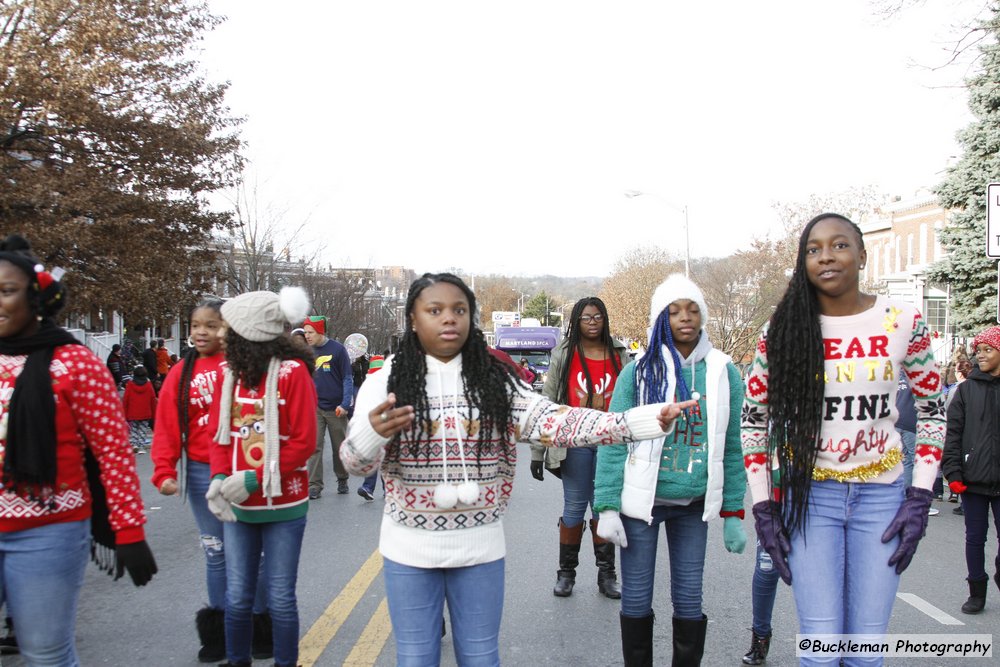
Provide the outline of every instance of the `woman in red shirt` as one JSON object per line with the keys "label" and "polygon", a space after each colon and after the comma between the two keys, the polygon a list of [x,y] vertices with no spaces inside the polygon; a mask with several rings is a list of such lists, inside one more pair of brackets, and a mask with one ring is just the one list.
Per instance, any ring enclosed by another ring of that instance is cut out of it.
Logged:
{"label": "woman in red shirt", "polygon": [[[552,401],[573,407],[586,407],[606,411],[619,373],[627,361],[627,350],[623,343],[611,337],[607,310],[603,301],[596,297],[587,297],[577,302],[572,311],[565,339],[553,353],[542,394]],[[621,595],[615,568],[615,545],[598,537],[596,531],[597,519],[593,514],[593,500],[596,463],[596,447],[580,447],[569,449],[532,446],[531,471],[536,480],[543,481],[543,466],[562,478],[564,505],[563,514],[559,521],[559,567],[553,595],[567,598],[573,591],[587,507],[591,506],[591,525],[600,592],[612,599],[619,599]]]}
{"label": "woman in red shirt", "polygon": [[[101,565],[121,577],[126,569],[137,586],[145,585],[158,570],[144,538],[145,515],[121,404],[113,379],[105,364],[53,320],[65,303],[65,292],[57,276],[44,270],[23,238],[13,235],[0,243],[0,459],[3,467],[0,500],[0,586],[18,634],[20,649],[28,664],[78,664],[74,641],[76,608],[88,554],[92,550]],[[97,506],[93,490],[104,500]]]}

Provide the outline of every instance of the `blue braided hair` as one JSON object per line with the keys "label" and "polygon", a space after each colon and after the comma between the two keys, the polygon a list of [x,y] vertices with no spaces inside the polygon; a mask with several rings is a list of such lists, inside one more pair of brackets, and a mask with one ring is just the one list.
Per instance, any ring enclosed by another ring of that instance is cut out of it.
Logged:
{"label": "blue braided hair", "polygon": [[676,382],[677,402],[689,400],[692,395],[681,370],[681,360],[675,346],[669,321],[669,305],[659,313],[652,329],[648,350],[636,363],[635,376],[636,387],[638,391],[641,379],[643,405],[668,402],[672,397],[665,397],[667,385],[667,366],[661,353],[662,347],[666,346],[672,357]]}

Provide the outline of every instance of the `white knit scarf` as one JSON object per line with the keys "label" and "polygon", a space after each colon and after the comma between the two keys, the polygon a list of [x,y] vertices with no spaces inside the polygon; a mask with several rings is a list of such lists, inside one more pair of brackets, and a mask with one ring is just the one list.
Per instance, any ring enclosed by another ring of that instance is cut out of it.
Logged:
{"label": "white knit scarf", "polygon": [[[282,496],[280,470],[278,465],[280,448],[278,406],[279,399],[277,386],[281,360],[277,358],[272,357],[269,363],[264,386],[264,421],[265,429],[264,450],[263,495],[267,498]],[[231,413],[236,378],[227,366],[224,370],[224,376],[220,399],[220,413],[219,426],[214,438],[219,445],[227,445],[231,443],[232,418]]]}

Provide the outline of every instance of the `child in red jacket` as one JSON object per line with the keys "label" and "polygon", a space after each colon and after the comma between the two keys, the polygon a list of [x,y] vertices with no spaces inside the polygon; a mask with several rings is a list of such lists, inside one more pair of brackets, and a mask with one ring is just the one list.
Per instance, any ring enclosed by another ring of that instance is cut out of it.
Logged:
{"label": "child in red jacket", "polygon": [[156,411],[157,400],[155,391],[152,385],[148,380],[148,372],[144,367],[140,366],[134,370],[132,381],[127,383],[124,392],[123,401],[125,416],[129,426],[129,438],[133,448],[133,452],[139,454],[145,453],[151,441],[151,430]]}

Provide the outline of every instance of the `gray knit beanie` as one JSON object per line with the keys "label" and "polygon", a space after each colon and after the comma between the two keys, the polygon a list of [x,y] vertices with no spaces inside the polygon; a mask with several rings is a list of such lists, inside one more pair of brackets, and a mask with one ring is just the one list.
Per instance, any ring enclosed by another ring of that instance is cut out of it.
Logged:
{"label": "gray knit beanie", "polygon": [[245,293],[224,302],[221,308],[221,313],[228,326],[243,338],[253,342],[264,342],[276,339],[284,332],[286,323],[299,322],[309,313],[309,298],[301,287],[284,287],[279,294],[268,291],[258,291]]}

